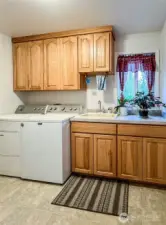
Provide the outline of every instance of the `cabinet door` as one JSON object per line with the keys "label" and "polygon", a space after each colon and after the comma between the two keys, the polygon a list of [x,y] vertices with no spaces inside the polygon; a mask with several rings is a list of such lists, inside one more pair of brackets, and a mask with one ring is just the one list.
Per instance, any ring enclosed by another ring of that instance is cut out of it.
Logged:
{"label": "cabinet door", "polygon": [[61,73],[62,85],[62,89],[70,90],[74,89],[78,89],[80,88],[79,79],[77,59],[77,37],[73,36],[74,37],[61,38]]}
{"label": "cabinet door", "polygon": [[110,34],[108,33],[96,33],[98,34],[94,34],[94,72],[108,72],[110,69],[110,38]]}
{"label": "cabinet door", "polygon": [[107,135],[94,135],[94,174],[109,177],[115,177],[116,175],[116,138],[115,136]]}
{"label": "cabinet door", "polygon": [[59,48],[60,42],[59,44],[59,39],[55,38],[56,39],[49,39],[44,41],[44,89],[47,90],[57,90],[61,89],[61,85],[60,76],[61,76],[60,71],[60,59]]}
{"label": "cabinet door", "polygon": [[88,174],[93,174],[93,135],[91,134],[73,133],[72,134],[72,171],[74,172],[78,172]]}
{"label": "cabinet door", "polygon": [[14,90],[27,90],[28,88],[28,53],[28,44],[26,43],[16,43],[18,44],[13,44],[13,49],[14,67]]}
{"label": "cabinet door", "polygon": [[133,180],[142,180],[142,172],[143,158],[142,153],[143,155],[143,149],[142,138],[137,137],[123,136],[119,136],[118,139],[118,177]]}
{"label": "cabinet door", "polygon": [[144,138],[144,145],[143,166],[143,179],[146,181],[157,183],[166,184],[166,139],[148,138]]}
{"label": "cabinet door", "polygon": [[79,51],[78,57],[79,63],[79,72],[93,72],[93,51],[94,47],[93,42],[93,34],[88,34],[90,35],[83,35],[79,36],[79,40],[78,38],[79,43],[79,47],[78,51]]}
{"label": "cabinet door", "polygon": [[43,41],[36,41],[32,42],[29,42],[28,45],[28,51],[29,55],[28,60],[29,58],[29,89],[32,90],[42,90],[43,88],[43,72],[44,74],[43,67],[43,62],[44,64],[43,55],[44,52],[43,47]]}

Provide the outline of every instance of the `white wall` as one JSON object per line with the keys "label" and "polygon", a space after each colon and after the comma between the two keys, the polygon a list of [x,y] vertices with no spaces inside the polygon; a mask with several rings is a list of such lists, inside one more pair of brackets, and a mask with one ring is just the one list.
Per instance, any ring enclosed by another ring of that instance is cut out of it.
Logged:
{"label": "white wall", "polygon": [[162,30],[161,35],[161,68],[160,83],[160,94],[163,101],[164,102],[166,103],[166,21],[165,24]]}
{"label": "white wall", "polygon": [[[91,78],[91,82],[88,86],[87,91],[72,91],[74,92],[69,91],[45,92],[43,93],[39,92],[27,93],[28,97],[28,103],[44,103],[48,102],[53,103],[57,102],[68,103],[79,103],[85,105],[89,109],[94,109],[98,107],[98,99],[102,101],[105,108],[107,108],[116,104],[117,99],[116,76],[109,76],[107,79],[107,86],[106,91],[96,91],[96,82],[95,77]],[[133,34],[124,36],[116,40],[116,57],[120,51],[120,53],[125,53],[130,54],[128,53],[155,52],[160,49],[160,32],[155,32],[153,33]]]}
{"label": "white wall", "polygon": [[46,91],[42,92],[42,91],[40,92],[31,92],[23,93],[28,96],[27,97],[26,103],[34,104],[39,103],[39,104],[52,103],[72,103],[85,105],[86,103],[86,92],[84,91]]}
{"label": "white wall", "polygon": [[2,34],[0,34],[0,113],[10,113],[14,112],[15,108],[20,104],[22,104],[22,101],[20,100],[21,96],[21,94],[19,98],[13,91],[13,74],[12,51],[12,47],[11,38]]}
{"label": "white wall", "polygon": [[160,32],[154,32],[152,33],[147,33],[133,34],[127,35],[118,39],[117,41],[116,48],[116,52],[125,52],[129,53],[148,52],[153,52],[159,49],[160,47]]}

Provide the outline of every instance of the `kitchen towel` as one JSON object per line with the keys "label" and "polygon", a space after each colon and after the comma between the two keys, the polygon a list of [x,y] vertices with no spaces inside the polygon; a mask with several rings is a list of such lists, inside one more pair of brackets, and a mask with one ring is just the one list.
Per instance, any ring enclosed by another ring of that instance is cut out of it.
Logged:
{"label": "kitchen towel", "polygon": [[101,76],[103,75],[97,75],[96,78],[97,90],[106,90],[106,75]]}

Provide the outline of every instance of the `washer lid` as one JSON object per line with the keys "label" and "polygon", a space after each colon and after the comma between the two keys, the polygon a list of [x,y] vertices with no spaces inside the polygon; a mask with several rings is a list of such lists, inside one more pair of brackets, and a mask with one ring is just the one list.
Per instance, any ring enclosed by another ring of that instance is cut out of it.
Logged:
{"label": "washer lid", "polygon": [[53,113],[49,114],[50,113],[46,114],[0,114],[0,121],[6,121],[25,122],[32,122],[30,121],[39,122],[63,122],[69,120],[69,119],[74,117],[79,114],[75,113],[76,114],[69,113],[60,113],[62,114],[57,113]]}

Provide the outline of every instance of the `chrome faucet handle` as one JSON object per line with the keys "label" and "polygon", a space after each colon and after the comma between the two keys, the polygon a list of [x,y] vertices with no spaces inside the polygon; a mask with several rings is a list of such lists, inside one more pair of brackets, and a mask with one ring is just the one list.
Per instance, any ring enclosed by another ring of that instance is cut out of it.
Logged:
{"label": "chrome faucet handle", "polygon": [[108,107],[108,111],[109,113],[113,113],[113,107]]}
{"label": "chrome faucet handle", "polygon": [[102,113],[105,113],[106,112],[104,108],[104,106],[102,109]]}

